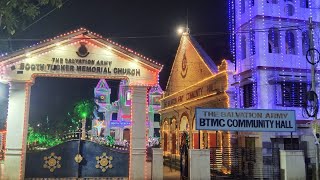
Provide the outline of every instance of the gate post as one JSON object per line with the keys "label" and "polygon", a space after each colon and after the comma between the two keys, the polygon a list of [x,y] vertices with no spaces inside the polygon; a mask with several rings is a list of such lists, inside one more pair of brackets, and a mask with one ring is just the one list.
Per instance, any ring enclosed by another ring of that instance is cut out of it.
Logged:
{"label": "gate post", "polygon": [[188,179],[192,180],[193,179],[205,180],[210,179],[210,150],[208,149],[189,149],[189,175]]}
{"label": "gate post", "polygon": [[151,174],[152,180],[163,180],[163,150],[160,148],[152,148],[152,165]]}
{"label": "gate post", "polygon": [[131,87],[132,96],[131,115],[131,119],[132,123],[131,128],[130,152],[129,177],[129,179],[134,180],[140,180],[145,179],[146,147],[146,126],[147,98],[147,87],[136,86]]}
{"label": "gate post", "polygon": [[7,126],[6,148],[5,159],[5,178],[9,180],[13,180],[24,179],[25,168],[26,145],[28,129],[29,109],[31,83],[23,82],[10,82],[10,87],[8,107]]}

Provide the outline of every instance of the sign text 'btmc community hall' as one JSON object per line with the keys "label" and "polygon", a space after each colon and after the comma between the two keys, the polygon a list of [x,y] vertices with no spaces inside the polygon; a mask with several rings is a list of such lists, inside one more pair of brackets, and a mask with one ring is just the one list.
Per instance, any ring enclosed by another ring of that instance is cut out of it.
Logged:
{"label": "sign text 'btmc community hall'", "polygon": [[291,132],[296,131],[295,115],[295,111],[291,110],[271,110],[239,109],[223,109],[201,108],[196,108],[196,130],[210,130],[233,131],[241,131],[264,132]]}

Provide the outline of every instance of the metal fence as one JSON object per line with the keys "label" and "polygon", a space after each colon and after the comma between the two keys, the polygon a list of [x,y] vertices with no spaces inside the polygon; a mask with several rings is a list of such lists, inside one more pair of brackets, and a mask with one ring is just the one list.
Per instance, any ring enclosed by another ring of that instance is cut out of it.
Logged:
{"label": "metal fence", "polygon": [[179,156],[175,154],[169,154],[171,155],[163,156],[163,163],[164,165],[169,167],[172,170],[180,170],[180,156]]}
{"label": "metal fence", "polygon": [[217,147],[215,148],[210,148],[210,160],[211,178],[214,179],[265,179],[275,180],[280,179],[280,158],[279,149],[265,148],[250,148],[228,147]]}

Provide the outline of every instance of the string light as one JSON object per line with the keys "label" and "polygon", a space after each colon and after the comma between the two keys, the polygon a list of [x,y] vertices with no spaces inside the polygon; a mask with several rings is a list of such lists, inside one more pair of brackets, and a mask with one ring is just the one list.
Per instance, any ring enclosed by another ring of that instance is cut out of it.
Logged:
{"label": "string light", "polygon": [[[8,54],[2,54],[0,60],[0,67],[2,63],[3,62],[7,62],[4,60],[9,60],[7,59],[13,60],[17,58],[22,59],[20,58],[24,55],[30,57],[31,55],[34,56],[32,52],[35,51],[38,53],[38,49],[42,49],[44,47],[51,48],[51,45],[56,46],[58,40],[62,41],[65,40],[73,41],[75,39],[81,39],[80,42],[86,42],[90,45],[95,45],[93,46],[99,47],[96,44],[104,45],[105,46],[113,49],[123,53],[123,51],[128,51],[123,54],[127,54],[129,55],[133,58],[137,58],[142,61],[140,62],[146,62],[146,65],[148,65],[147,61],[155,65],[160,71],[163,67],[164,66],[155,61],[127,48],[116,43],[108,39],[102,38],[102,36],[95,33],[93,33],[83,28],[80,28],[80,29],[73,31],[68,32],[50,39],[47,39],[31,46],[30,49],[21,49],[16,51],[8,56],[6,55]],[[93,36],[91,35],[98,37],[99,39],[93,37],[95,43],[90,42],[92,41],[87,41],[83,34],[83,33],[87,32],[89,33],[85,36]],[[27,51],[29,52],[25,54],[26,50]]]}
{"label": "string light", "polygon": [[[132,142],[132,127],[130,130],[130,149],[129,164],[129,179],[133,178],[132,177],[132,172],[130,171],[132,171],[131,167],[132,168],[132,144],[133,140]],[[133,117],[133,100],[131,100],[130,111],[130,116]],[[130,92],[131,90],[132,94],[134,93],[133,88],[134,87],[130,87]],[[133,118],[130,119],[132,125],[133,122]],[[133,98],[132,96],[131,98]]]}
{"label": "string light", "polygon": [[[145,139],[145,143],[144,145],[145,149],[144,166],[145,166],[144,168],[144,172],[145,180],[149,179],[148,178],[147,171],[148,173],[147,168],[148,170],[147,165],[147,149],[146,147],[148,143],[148,135],[146,131],[150,128],[146,128],[149,127],[145,124],[148,124],[149,120],[148,116],[149,112],[148,106],[149,102],[148,96],[145,95],[145,123],[144,127]],[[149,94],[148,89],[146,94]]]}

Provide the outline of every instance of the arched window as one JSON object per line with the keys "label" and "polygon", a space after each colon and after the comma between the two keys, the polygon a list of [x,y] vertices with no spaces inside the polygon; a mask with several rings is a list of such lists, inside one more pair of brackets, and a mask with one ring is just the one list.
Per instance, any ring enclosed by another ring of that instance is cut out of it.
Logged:
{"label": "arched window", "polygon": [[296,54],[295,47],[295,38],[294,34],[291,30],[287,30],[285,34],[285,44],[286,54]]}
{"label": "arched window", "polygon": [[289,16],[293,16],[295,12],[294,6],[291,4],[286,4],[285,9],[285,13]]}
{"label": "arched window", "polygon": [[268,32],[268,47],[269,53],[280,53],[279,43],[280,37],[279,39],[280,34],[278,29],[276,28],[270,28]]}
{"label": "arched window", "polygon": [[255,32],[254,31],[250,31],[249,35],[250,41],[250,55],[254,55],[256,53],[255,42]]}
{"label": "arched window", "polygon": [[183,116],[180,121],[180,125],[179,130],[182,131],[188,131],[189,129],[189,124],[187,116]]}
{"label": "arched window", "polygon": [[285,0],[286,4],[285,5],[284,12],[285,10],[286,15],[291,16],[293,16],[295,12],[295,5],[293,1],[294,0]]}
{"label": "arched window", "polygon": [[306,31],[302,32],[302,49],[303,55],[307,55],[306,54],[309,48],[309,31]]}
{"label": "arched window", "polygon": [[242,35],[241,38],[241,59],[245,59],[246,57],[246,39],[245,35]]}

